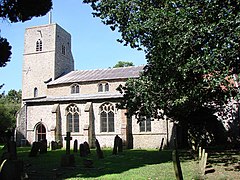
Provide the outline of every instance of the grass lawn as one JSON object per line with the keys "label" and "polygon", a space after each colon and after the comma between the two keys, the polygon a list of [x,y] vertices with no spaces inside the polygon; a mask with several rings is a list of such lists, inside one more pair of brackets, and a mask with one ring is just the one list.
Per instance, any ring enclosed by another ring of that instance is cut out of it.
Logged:
{"label": "grass lawn", "polygon": [[[125,150],[121,155],[112,155],[112,149],[103,149],[104,155],[104,159],[98,159],[96,153],[96,149],[91,149],[91,154],[86,158],[93,160],[93,168],[85,168],[83,164],[83,158],[77,153],[75,153],[75,167],[64,168],[60,166],[61,156],[65,154],[65,150],[48,151],[47,154],[40,154],[36,157],[28,157],[30,150],[28,146],[23,148],[18,148],[18,159],[22,159],[24,161],[25,171],[30,179],[67,179],[71,180],[82,179],[110,179],[122,179],[126,180],[145,179],[174,180],[175,176],[172,160],[172,151],[165,150],[160,152],[157,150]],[[198,179],[198,166],[197,161],[194,161],[188,153],[181,153],[180,155],[183,178],[186,180]],[[207,179],[222,179],[240,179],[239,172],[234,176],[223,174],[221,177],[218,171],[217,159],[224,157],[220,154],[216,156],[212,156],[209,160],[215,167],[217,172],[206,176]],[[236,156],[237,160],[240,160],[239,152]]]}
{"label": "grass lawn", "polygon": [[[95,149],[91,149],[91,154],[86,158],[93,160],[93,168],[85,168],[83,164],[83,159],[77,152],[75,155],[75,167],[64,168],[60,166],[61,156],[65,154],[65,150],[48,151],[47,154],[40,154],[36,157],[28,157],[30,150],[28,146],[23,148],[18,148],[18,159],[22,159],[24,161],[25,171],[29,177],[29,179],[72,179],[70,180],[79,179],[132,179],[161,179],[168,180],[175,179],[175,175],[172,160],[171,151],[164,151],[160,152],[157,150],[124,150],[123,154],[117,155],[112,155],[112,149],[103,149],[104,159],[98,159],[96,153]],[[195,161],[189,160],[183,160],[181,165],[183,173],[184,179],[192,179],[196,174],[196,170],[197,166]]]}

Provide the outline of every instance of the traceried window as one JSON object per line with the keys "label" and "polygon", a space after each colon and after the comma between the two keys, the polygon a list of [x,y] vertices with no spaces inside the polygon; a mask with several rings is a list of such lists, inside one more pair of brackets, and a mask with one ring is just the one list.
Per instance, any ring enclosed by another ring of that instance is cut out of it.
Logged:
{"label": "traceried window", "polygon": [[36,86],[34,89],[34,97],[37,97],[38,95],[38,90]]}
{"label": "traceried window", "polygon": [[37,141],[41,141],[46,139],[46,128],[45,127],[41,122],[36,128]]}
{"label": "traceried window", "polygon": [[79,132],[79,109],[75,104],[71,104],[73,105],[68,106],[66,110],[67,116],[67,132]]}
{"label": "traceried window", "polygon": [[109,83],[105,82],[102,82],[98,84],[98,92],[108,92],[109,90]]}
{"label": "traceried window", "polygon": [[151,132],[151,118],[142,118],[139,124],[140,130],[140,132]]}
{"label": "traceried window", "polygon": [[109,103],[106,103],[101,106],[100,107],[100,131],[103,132],[114,132],[114,107],[113,105]]}
{"label": "traceried window", "polygon": [[80,86],[78,84],[74,84],[72,85],[71,86],[71,94],[81,93],[80,92]]}
{"label": "traceried window", "polygon": [[40,39],[38,39],[36,43],[36,51],[42,51],[42,40]]}

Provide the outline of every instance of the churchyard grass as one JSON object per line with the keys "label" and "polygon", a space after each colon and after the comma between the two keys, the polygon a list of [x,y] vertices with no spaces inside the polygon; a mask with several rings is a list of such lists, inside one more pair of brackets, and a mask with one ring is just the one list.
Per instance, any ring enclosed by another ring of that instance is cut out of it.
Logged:
{"label": "churchyard grass", "polygon": [[[25,169],[29,177],[33,179],[54,179],[67,179],[71,180],[80,179],[146,179],[161,179],[168,180],[175,179],[174,169],[173,167],[171,151],[169,150],[165,150],[160,152],[157,150],[124,150],[122,154],[116,155],[112,155],[112,149],[103,149],[104,159],[98,159],[96,153],[96,149],[91,149],[91,154],[84,159],[91,159],[93,162],[93,168],[85,168],[83,164],[83,157],[80,157],[79,152],[75,154],[75,162],[76,166],[66,168],[60,167],[60,160],[62,155],[66,153],[64,149],[52,151],[48,150],[47,154],[40,154],[36,157],[28,157],[29,151],[30,153],[30,148],[23,148],[18,148],[18,158],[23,160],[26,168]],[[184,179],[192,179],[197,176],[196,172],[197,168],[197,162],[190,159],[185,158],[181,159],[181,163],[183,174]],[[72,149],[70,153],[73,153]]]}

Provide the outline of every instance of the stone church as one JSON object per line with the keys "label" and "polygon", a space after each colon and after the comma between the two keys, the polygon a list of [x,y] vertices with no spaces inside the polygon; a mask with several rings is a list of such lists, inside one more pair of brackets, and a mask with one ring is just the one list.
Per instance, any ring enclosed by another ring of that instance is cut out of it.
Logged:
{"label": "stone church", "polygon": [[118,68],[114,68],[91,70],[74,70],[74,61],[71,50],[71,35],[57,24],[50,24],[41,26],[31,27],[26,29],[25,34],[22,76],[22,107],[18,115],[17,122],[17,141],[19,144],[27,142],[31,144],[35,141],[39,141],[46,139],[48,142],[55,141],[61,142],[65,147],[64,137],[66,136],[66,132],[70,131],[73,140],[77,139],[80,144],[86,141],[94,148],[96,138],[102,147],[113,147],[114,139],[116,135],[120,136],[123,140],[124,145],[128,148],[159,148],[162,140],[164,137],[164,145],[168,145],[172,137],[173,124],[166,119],[160,120],[155,120],[147,119],[141,123],[137,123],[135,117],[127,118],[125,109],[118,109],[116,106],[123,96],[116,89],[120,84],[124,85],[128,78],[138,78],[144,66],[137,66]]}

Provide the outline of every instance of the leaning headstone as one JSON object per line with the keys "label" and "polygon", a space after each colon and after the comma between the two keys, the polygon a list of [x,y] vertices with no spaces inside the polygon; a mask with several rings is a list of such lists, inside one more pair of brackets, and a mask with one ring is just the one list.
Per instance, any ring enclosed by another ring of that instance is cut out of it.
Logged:
{"label": "leaning headstone", "polygon": [[103,159],[104,158],[103,153],[100,147],[100,145],[97,139],[95,141],[96,148],[97,156],[99,159]]}
{"label": "leaning headstone", "polygon": [[44,140],[40,141],[40,154],[44,154],[47,153],[47,140]]}
{"label": "leaning headstone", "polygon": [[78,141],[76,139],[74,142],[74,147],[73,152],[76,153],[77,153],[78,149]]}
{"label": "leaning headstone", "polygon": [[177,150],[173,150],[172,155],[173,162],[176,178],[178,180],[183,180],[183,177],[181,167],[179,158]]}
{"label": "leaning headstone", "polygon": [[90,151],[90,147],[88,143],[86,141],[82,144],[84,144],[84,147],[87,155],[91,153]]}
{"label": "leaning headstone", "polygon": [[67,136],[65,137],[66,143],[66,154],[62,155],[61,160],[61,166],[64,167],[74,166],[75,165],[75,161],[74,154],[70,154],[70,142],[72,139],[70,132],[67,132]]}
{"label": "leaning headstone", "polygon": [[80,144],[79,148],[80,152],[80,157],[85,157],[87,155],[86,150],[84,146],[84,144]]}
{"label": "leaning headstone", "polygon": [[36,157],[40,149],[40,143],[38,142],[33,142],[31,150],[29,154],[29,157]]}
{"label": "leaning headstone", "polygon": [[164,138],[162,138],[161,143],[159,150],[160,151],[162,151],[163,147]]}

